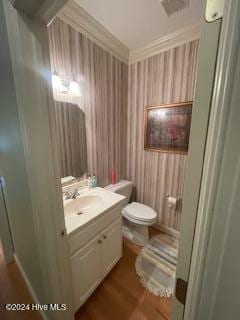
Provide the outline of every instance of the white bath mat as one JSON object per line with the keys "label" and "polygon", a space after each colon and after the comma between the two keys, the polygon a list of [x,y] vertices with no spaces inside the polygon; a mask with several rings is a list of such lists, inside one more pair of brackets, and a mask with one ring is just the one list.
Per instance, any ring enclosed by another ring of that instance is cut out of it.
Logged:
{"label": "white bath mat", "polygon": [[175,280],[177,258],[178,248],[178,240],[172,237],[165,234],[161,234],[153,237],[145,247],[141,251],[139,255],[136,260],[135,265],[136,271],[144,287],[156,296],[169,297],[174,294]]}

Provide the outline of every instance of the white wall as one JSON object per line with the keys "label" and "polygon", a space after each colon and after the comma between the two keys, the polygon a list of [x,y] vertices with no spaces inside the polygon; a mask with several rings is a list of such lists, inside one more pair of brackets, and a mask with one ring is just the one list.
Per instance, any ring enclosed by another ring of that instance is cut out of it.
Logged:
{"label": "white wall", "polygon": [[[41,303],[67,303],[67,310],[63,312],[46,312],[46,316],[50,319],[72,319],[73,315],[70,265],[68,255],[67,239],[62,235],[65,227],[59,166],[56,147],[56,134],[54,126],[49,126],[54,116],[54,109],[51,84],[51,77],[49,56],[47,27],[38,20],[34,20],[22,12],[17,10],[11,6],[8,0],[3,0],[11,57],[19,118],[26,166],[26,170],[29,186],[34,226],[35,226],[39,265],[42,273],[42,291],[36,293]],[[29,261],[33,264],[34,257],[28,255]],[[21,183],[17,188],[25,188]]]}
{"label": "white wall", "polygon": [[20,129],[13,76],[6,26],[2,1],[0,1],[0,37],[1,41],[0,60],[0,68],[1,72],[0,83],[1,102],[0,113],[0,175],[4,177],[5,183],[5,188],[7,207],[12,233],[13,240],[16,254],[34,290],[40,297],[42,292],[42,282],[34,226],[33,215],[25,162],[23,146]]}

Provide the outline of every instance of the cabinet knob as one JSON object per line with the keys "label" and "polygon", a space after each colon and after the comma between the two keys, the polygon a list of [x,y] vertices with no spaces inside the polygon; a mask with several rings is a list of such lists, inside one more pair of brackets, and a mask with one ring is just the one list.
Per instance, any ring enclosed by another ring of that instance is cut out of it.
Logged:
{"label": "cabinet knob", "polygon": [[103,238],[106,239],[107,239],[107,235],[103,235]]}
{"label": "cabinet knob", "polygon": [[98,239],[98,243],[101,244],[102,242],[102,240],[100,239]]}

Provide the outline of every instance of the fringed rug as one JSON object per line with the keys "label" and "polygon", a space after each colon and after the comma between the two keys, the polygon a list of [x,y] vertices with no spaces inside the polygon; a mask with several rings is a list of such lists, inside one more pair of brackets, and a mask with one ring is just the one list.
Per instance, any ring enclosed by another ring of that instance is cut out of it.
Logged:
{"label": "fringed rug", "polygon": [[172,296],[174,294],[175,282],[176,267],[178,250],[178,241],[177,239],[165,234],[161,234],[153,237],[145,247],[141,251],[139,255],[136,260],[135,267],[138,275],[143,286],[152,293],[157,296],[168,297]]}

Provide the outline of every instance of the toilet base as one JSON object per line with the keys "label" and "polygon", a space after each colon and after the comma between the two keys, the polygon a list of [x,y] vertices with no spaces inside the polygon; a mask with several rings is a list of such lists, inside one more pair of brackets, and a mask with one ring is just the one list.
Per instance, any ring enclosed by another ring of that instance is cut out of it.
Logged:
{"label": "toilet base", "polygon": [[147,244],[149,240],[149,233],[148,226],[144,225],[138,225],[133,223],[129,221],[125,218],[123,216],[123,226],[122,228],[123,236],[133,242],[140,246],[143,246]]}

